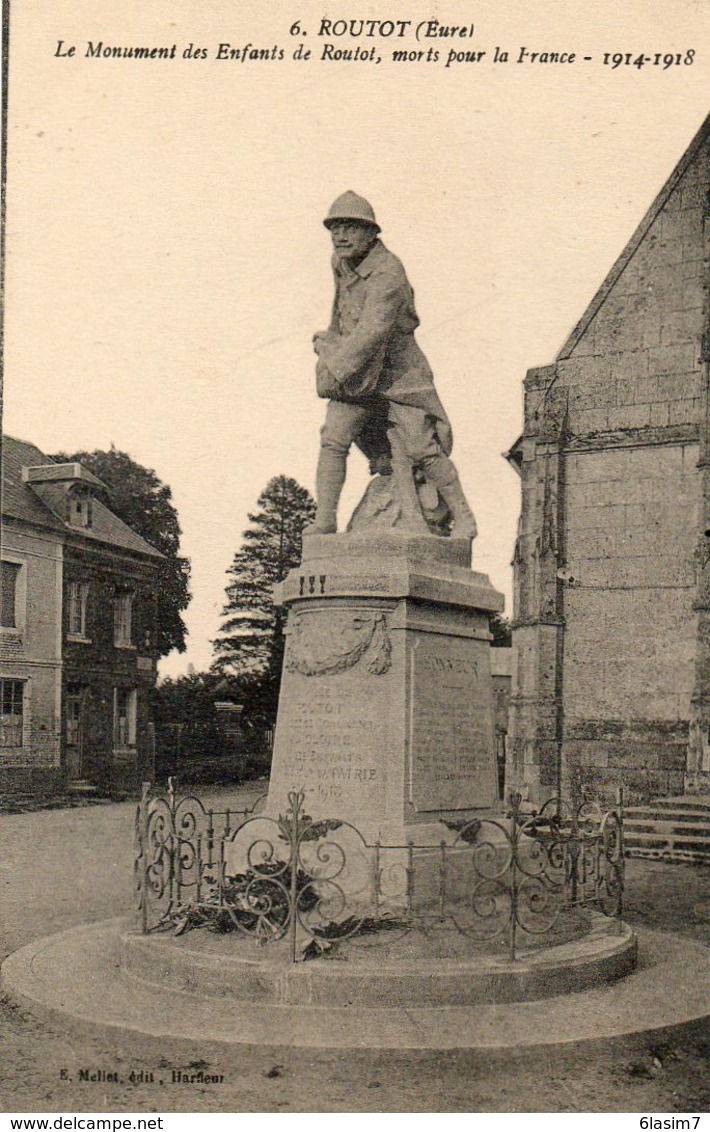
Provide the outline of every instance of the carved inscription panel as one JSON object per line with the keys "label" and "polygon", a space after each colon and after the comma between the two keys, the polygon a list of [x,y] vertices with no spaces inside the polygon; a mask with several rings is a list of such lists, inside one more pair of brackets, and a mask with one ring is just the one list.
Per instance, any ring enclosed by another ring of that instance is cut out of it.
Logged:
{"label": "carved inscription panel", "polygon": [[490,806],[496,798],[496,782],[492,690],[486,643],[461,638],[421,634],[413,643],[410,655],[410,799],[419,811],[450,810]]}
{"label": "carved inscription panel", "polygon": [[290,789],[306,789],[306,810],[314,816],[337,816],[352,820],[376,817],[381,813],[385,786],[383,748],[387,725],[387,692],[381,680],[376,680],[363,667],[339,675],[306,677],[299,675],[288,676],[285,686],[284,708],[279,717],[269,797],[285,797]]}

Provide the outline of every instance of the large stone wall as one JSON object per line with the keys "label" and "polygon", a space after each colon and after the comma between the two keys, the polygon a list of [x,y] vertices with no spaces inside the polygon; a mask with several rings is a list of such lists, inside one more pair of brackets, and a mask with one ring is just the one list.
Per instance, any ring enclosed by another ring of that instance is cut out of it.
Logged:
{"label": "large stone wall", "polygon": [[517,653],[510,736],[509,785],[522,786],[534,801],[572,789],[573,779],[607,793],[624,783],[634,797],[683,790],[690,725],[702,700],[704,714],[710,716],[710,689],[705,703],[698,673],[710,668],[710,649],[701,644],[710,631],[710,595],[706,612],[698,595],[707,507],[707,356],[708,206],[710,183],[709,128],[707,122],[551,367],[530,371],[526,380],[525,431],[517,449],[523,489],[521,528],[516,553],[514,645]]}
{"label": "large stone wall", "polygon": [[637,244],[633,241],[620,261],[618,275],[609,282],[564,348],[557,364],[558,373],[569,390],[569,429],[573,436],[612,430],[678,425],[698,421],[701,389],[700,341],[705,329],[705,308],[707,269],[704,217],[709,183],[707,142],[655,215]]}
{"label": "large stone wall", "polygon": [[697,631],[695,557],[698,499],[697,445],[608,449],[571,455],[566,458],[566,556],[569,579],[564,592],[565,632],[563,678],[566,766],[579,768],[583,781],[610,789],[621,779],[636,793],[682,791]]}

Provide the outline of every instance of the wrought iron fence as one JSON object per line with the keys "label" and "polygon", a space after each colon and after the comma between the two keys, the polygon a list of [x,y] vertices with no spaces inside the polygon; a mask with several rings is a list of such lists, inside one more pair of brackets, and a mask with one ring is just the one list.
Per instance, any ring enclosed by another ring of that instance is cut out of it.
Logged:
{"label": "wrought iron fence", "polygon": [[287,812],[277,818],[260,813],[261,798],[248,810],[210,810],[194,795],[178,797],[170,780],[167,794],[152,798],[146,785],[136,816],[136,883],[142,932],[207,923],[220,930],[232,930],[263,943],[286,939],[292,962],[311,947],[317,953],[347,938],[395,925],[406,930],[446,923],[479,945],[505,940],[511,961],[520,953],[520,939],[550,936],[563,913],[580,907],[596,909],[621,927],[624,886],[623,797],[620,790],[616,806],[606,811],[590,800],[574,806],[554,799],[532,816],[522,813],[520,795],[510,795],[508,815],[443,823],[439,845],[368,843],[354,824],[336,819],[314,820],[306,813],[304,793],[291,792]]}

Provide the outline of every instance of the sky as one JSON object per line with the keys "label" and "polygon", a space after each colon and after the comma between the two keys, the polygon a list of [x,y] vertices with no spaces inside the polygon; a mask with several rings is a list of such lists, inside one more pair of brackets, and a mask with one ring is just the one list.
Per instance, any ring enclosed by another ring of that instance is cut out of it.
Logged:
{"label": "sky", "polygon": [[[545,0],[397,4],[396,11],[309,0],[286,11],[276,0],[246,3],[112,0],[11,0],[9,66],[4,430],[49,452],[117,446],[170,484],[193,574],[187,651],[162,661],[163,676],[209,667],[224,600],[226,573],[258,496],[272,476],[286,473],[313,491],[319,432],[326,405],[316,397],[311,335],[328,324],[332,295],[329,237],[321,222],[332,200],[349,187],[373,202],[386,245],[402,259],[415,291],[423,346],[454,429],[454,459],[479,523],[473,567],[489,575],[510,606],[512,556],[520,501],[518,476],[502,457],[522,430],[522,383],[527,367],[550,364],[708,113],[710,6],[698,0],[602,0],[594,5]],[[411,19],[403,44],[441,52],[437,62],[394,63],[394,39],[351,40],[317,35],[321,18]],[[86,57],[87,43],[110,45],[177,45],[174,61]],[[339,520],[344,527],[367,482],[366,462],[353,451]],[[473,38],[415,38],[414,28],[430,19],[474,29]],[[219,44],[284,50],[284,59],[217,59]],[[326,42],[336,49],[374,46],[383,62],[321,60]],[[578,53],[574,64],[515,63],[521,48]],[[604,53],[681,56],[681,64],[603,64]],[[485,50],[480,61],[447,63],[449,51]],[[207,49],[207,58],[182,58],[189,45]],[[313,51],[309,60],[291,58],[299,42]],[[509,51],[509,63],[493,63],[494,47]],[[297,16],[307,36],[289,34]]]}

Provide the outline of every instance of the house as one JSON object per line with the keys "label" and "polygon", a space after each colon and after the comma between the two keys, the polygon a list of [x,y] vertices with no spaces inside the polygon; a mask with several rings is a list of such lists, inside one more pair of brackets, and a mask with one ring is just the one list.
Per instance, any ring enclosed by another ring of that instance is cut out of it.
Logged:
{"label": "house", "polygon": [[4,436],[2,443],[2,522],[0,537],[0,790],[26,792],[125,787],[152,776],[151,698],[156,676],[155,620],[157,572],[163,556],[112,513],[107,488],[80,463],[55,464],[33,445]]}
{"label": "house", "polygon": [[633,802],[664,794],[710,793],[710,271],[710,122],[708,118],[553,363],[529,370],[525,382],[524,432],[507,456],[522,478],[522,510],[514,563],[513,678],[506,789],[519,788],[533,804],[583,785],[596,795],[609,796],[622,784]]}

